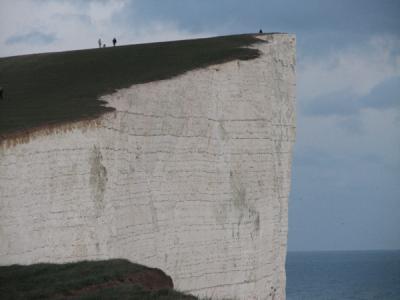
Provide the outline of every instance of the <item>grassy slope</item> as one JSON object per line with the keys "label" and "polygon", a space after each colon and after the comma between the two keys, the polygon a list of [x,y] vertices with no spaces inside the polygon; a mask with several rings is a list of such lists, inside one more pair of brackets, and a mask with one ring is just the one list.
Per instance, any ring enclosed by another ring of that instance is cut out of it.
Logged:
{"label": "grassy slope", "polygon": [[[57,264],[38,264],[27,266],[16,265],[0,267],[0,299],[74,299],[78,300],[89,299],[160,299],[167,300],[172,299],[193,300],[198,299],[189,295],[185,295],[171,289],[165,289],[157,291],[147,291],[138,286],[126,281],[119,281],[133,274],[150,270],[155,270],[141,265],[134,264],[126,260],[118,259],[103,261],[85,261],[77,263]],[[84,289],[85,287],[99,285],[98,288]],[[111,281],[119,283],[110,285],[104,284]]]}
{"label": "grassy slope", "polygon": [[260,55],[256,49],[244,48],[259,40],[250,35],[235,35],[222,37],[182,41],[123,46],[112,48],[97,49],[29,55],[4,58],[0,58],[0,84],[4,89],[5,99],[0,101],[0,138],[27,130],[84,119],[91,119],[112,110],[99,101],[97,97],[134,84],[148,82],[172,77],[189,70],[209,65],[237,59],[245,60],[254,58]]}

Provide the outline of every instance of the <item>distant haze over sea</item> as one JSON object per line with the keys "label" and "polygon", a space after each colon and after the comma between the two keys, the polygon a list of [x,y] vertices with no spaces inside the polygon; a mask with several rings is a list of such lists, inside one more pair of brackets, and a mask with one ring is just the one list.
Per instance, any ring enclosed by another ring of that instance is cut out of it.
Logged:
{"label": "distant haze over sea", "polygon": [[302,299],[307,300],[326,300],[375,299],[396,300],[400,299],[400,250],[392,251],[330,251],[308,252],[288,252],[286,265],[287,279],[287,300],[298,300]]}

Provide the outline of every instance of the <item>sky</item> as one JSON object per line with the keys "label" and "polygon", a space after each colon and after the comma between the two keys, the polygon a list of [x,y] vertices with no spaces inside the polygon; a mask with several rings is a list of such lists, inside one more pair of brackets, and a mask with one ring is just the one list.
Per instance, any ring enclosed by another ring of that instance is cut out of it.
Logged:
{"label": "sky", "polygon": [[0,0],[0,57],[31,53],[69,50],[96,47],[99,36],[109,46],[114,35],[120,44],[127,44],[254,32],[262,28],[264,32],[284,32],[295,33],[297,37],[297,138],[294,151],[292,175],[292,188],[289,203],[289,232],[288,247],[290,251],[336,250],[400,249],[400,0],[248,0],[162,0],[101,1],[23,0]]}

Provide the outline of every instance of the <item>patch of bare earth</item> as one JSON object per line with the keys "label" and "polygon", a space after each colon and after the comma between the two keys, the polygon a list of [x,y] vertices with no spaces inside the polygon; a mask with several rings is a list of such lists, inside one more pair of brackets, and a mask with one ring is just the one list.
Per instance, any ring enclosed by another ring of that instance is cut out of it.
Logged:
{"label": "patch of bare earth", "polygon": [[174,287],[171,277],[167,275],[162,271],[158,269],[152,269],[150,270],[146,270],[125,276],[125,277],[118,279],[114,279],[103,283],[91,285],[78,289],[69,291],[67,295],[55,295],[54,299],[67,299],[91,292],[109,288],[117,287],[121,285],[132,284],[141,287],[145,291],[156,291],[168,289],[173,289]]}

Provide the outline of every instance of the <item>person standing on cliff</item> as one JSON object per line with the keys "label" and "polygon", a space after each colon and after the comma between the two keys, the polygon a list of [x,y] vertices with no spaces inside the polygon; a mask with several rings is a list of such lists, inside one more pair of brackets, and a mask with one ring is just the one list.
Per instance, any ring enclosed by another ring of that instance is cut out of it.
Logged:
{"label": "person standing on cliff", "polygon": [[100,48],[102,47],[102,42],[100,37],[98,40],[99,49]]}
{"label": "person standing on cliff", "polygon": [[117,42],[116,38],[114,37],[112,41],[113,43],[114,48],[115,47]]}

